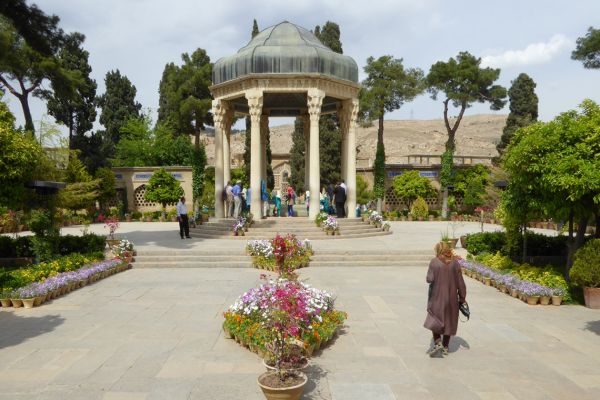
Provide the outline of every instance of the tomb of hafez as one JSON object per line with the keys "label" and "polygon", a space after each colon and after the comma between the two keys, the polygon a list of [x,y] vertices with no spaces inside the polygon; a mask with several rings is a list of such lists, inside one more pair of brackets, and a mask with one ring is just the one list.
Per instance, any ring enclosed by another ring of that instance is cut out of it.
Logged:
{"label": "tomb of hafez", "polygon": [[[251,119],[250,212],[257,218],[262,218],[261,196],[261,181],[267,181],[266,142],[270,118],[281,117],[299,117],[303,119],[305,136],[305,180],[311,193],[320,193],[319,132],[319,119],[321,115],[336,113],[340,122],[342,137],[341,175],[347,186],[347,210],[354,210],[356,206],[356,125],[359,103],[358,66],[351,57],[334,52],[323,45],[310,31],[286,21],[262,31],[234,55],[219,59],[213,66],[213,84],[210,89],[214,98],[212,105],[215,129],[215,217],[224,218],[224,205],[221,197],[225,185],[230,179],[230,148],[231,128],[235,115],[249,115]],[[319,196],[313,195],[310,199],[309,218],[314,219],[319,210]]]}

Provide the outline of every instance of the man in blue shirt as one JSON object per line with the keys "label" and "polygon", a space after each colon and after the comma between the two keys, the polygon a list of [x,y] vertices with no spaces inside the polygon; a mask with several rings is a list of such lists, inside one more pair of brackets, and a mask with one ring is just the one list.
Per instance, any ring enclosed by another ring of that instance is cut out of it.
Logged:
{"label": "man in blue shirt", "polygon": [[238,218],[240,214],[241,204],[241,193],[242,189],[241,186],[241,182],[242,181],[238,180],[235,185],[232,189],[232,193],[234,198],[234,218],[236,219]]}

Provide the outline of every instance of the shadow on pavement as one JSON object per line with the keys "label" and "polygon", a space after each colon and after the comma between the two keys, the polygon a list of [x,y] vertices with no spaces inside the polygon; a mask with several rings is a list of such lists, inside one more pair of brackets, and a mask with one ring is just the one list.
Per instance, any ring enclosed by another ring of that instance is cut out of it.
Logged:
{"label": "shadow on pavement", "polygon": [[314,399],[314,400],[326,398],[326,393],[324,393],[320,390],[319,383],[322,380],[326,378],[327,374],[325,370],[315,363],[311,363],[304,371],[309,379],[304,388],[304,393],[301,399]]}
{"label": "shadow on pavement", "polygon": [[586,326],[584,329],[588,330],[596,334],[596,335],[600,335],[600,320],[596,320],[598,321],[590,321],[586,322]]}
{"label": "shadow on pavement", "polygon": [[450,353],[458,351],[461,347],[465,349],[470,349],[470,345],[462,338],[458,336],[455,336],[451,338],[448,348],[448,350]]}
{"label": "shadow on pavement", "polygon": [[13,312],[0,312],[0,324],[2,328],[0,331],[0,349],[20,344],[28,339],[53,331],[58,326],[64,322],[64,318],[57,315],[50,315],[39,317],[18,315]]}
{"label": "shadow on pavement", "polygon": [[179,231],[171,230],[166,230],[164,231],[132,231],[115,235],[119,238],[126,238],[131,241],[137,246],[149,246],[153,245],[170,248],[179,249],[186,249],[193,248],[194,244],[206,240],[202,238],[181,239],[179,236]]}

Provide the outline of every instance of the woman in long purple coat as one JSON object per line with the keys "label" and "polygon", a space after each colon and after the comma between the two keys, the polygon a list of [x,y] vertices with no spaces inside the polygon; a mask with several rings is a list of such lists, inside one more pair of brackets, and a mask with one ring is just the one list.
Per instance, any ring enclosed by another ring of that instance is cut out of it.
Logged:
{"label": "woman in long purple coat", "polygon": [[447,243],[441,242],[435,245],[436,257],[431,260],[427,274],[426,281],[431,284],[426,317],[424,327],[433,332],[434,345],[430,351],[430,356],[442,350],[443,355],[448,355],[448,348],[450,337],[456,335],[458,322],[459,305],[466,301],[466,288],[459,264],[453,257],[452,251]]}

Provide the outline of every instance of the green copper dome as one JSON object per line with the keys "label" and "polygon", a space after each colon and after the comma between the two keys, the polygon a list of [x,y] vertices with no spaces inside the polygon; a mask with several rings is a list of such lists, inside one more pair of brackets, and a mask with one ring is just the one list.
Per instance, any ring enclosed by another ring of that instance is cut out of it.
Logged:
{"label": "green copper dome", "polygon": [[358,68],[356,63],[351,57],[336,53],[324,45],[310,31],[286,21],[262,31],[257,35],[244,47],[239,50],[235,55],[219,59],[213,66],[213,84],[218,84],[252,74],[319,74],[358,83]]}

